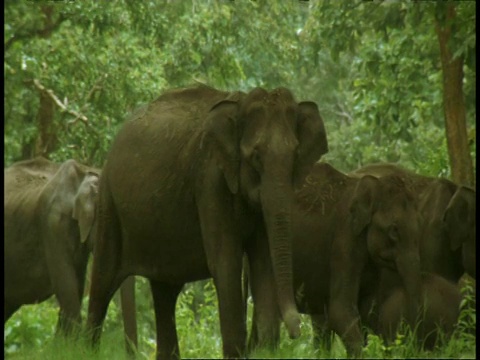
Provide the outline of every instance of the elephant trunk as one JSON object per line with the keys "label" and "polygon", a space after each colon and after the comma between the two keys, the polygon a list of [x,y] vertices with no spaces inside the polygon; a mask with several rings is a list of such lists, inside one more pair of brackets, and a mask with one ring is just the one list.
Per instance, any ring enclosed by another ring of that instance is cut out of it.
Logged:
{"label": "elephant trunk", "polygon": [[293,287],[292,264],[292,229],[291,216],[293,200],[293,187],[290,174],[278,172],[265,177],[262,182],[264,185],[261,190],[261,201],[269,243],[274,276],[277,292],[277,297],[280,310],[284,322],[287,328],[290,338],[296,338],[300,336],[300,318],[295,303]]}
{"label": "elephant trunk", "polygon": [[421,273],[420,258],[418,253],[414,251],[410,252],[407,252],[398,259],[397,260],[397,267],[403,282],[406,293],[406,312],[405,316],[408,323],[414,328],[419,317],[422,301],[421,302],[422,294],[422,278]]}

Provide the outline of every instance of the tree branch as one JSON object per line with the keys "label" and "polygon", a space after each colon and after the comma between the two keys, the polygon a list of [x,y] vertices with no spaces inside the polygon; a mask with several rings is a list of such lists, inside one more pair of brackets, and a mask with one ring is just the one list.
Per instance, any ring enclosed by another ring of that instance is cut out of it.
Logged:
{"label": "tree branch", "polygon": [[60,14],[58,18],[55,22],[48,21],[48,24],[44,27],[40,29],[30,29],[23,32],[18,33],[14,34],[11,38],[7,40],[4,46],[4,55],[14,43],[22,40],[26,40],[35,37],[40,37],[45,38],[51,35],[51,33],[59,27],[63,21],[67,19],[66,15]]}
{"label": "tree branch", "polygon": [[74,116],[75,116],[75,120],[78,119],[82,120],[84,123],[88,123],[88,119],[86,116],[75,111],[67,108],[58,97],[54,94],[53,90],[45,88],[37,79],[33,79],[33,83],[38,90],[45,93],[53,100],[55,104],[59,107],[65,112]]}

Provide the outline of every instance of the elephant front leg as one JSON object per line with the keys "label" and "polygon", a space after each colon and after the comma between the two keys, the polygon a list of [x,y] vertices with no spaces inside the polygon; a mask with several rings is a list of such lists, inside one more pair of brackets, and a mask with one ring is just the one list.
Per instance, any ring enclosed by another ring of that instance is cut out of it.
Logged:
{"label": "elephant front leg", "polygon": [[244,357],[246,346],[246,316],[243,305],[241,276],[242,266],[242,252],[238,249],[225,249],[212,270],[217,293],[219,307],[220,323],[223,345],[223,355],[227,358],[235,358]]}
{"label": "elephant front leg", "polygon": [[56,259],[54,263],[49,266],[50,275],[54,292],[60,307],[57,325],[57,334],[69,335],[76,332],[80,328],[81,318],[80,312],[84,286],[84,277],[77,273],[73,265],[68,263],[63,259]]}
{"label": "elephant front leg", "polygon": [[334,331],[341,337],[349,356],[360,357],[364,341],[361,329],[360,317],[358,309],[358,297],[360,286],[360,280],[367,257],[366,249],[357,247],[348,240],[352,240],[344,232],[339,231],[332,247],[330,270],[331,275],[330,284],[330,295],[328,307],[328,319],[330,328]]}
{"label": "elephant front leg", "polygon": [[360,316],[352,309],[348,309],[351,305],[348,303],[338,302],[330,307],[329,315],[331,328],[340,336],[345,346],[348,355],[356,358],[361,356],[363,341],[363,337],[360,328]]}
{"label": "elephant front leg", "polygon": [[176,329],[175,312],[175,306],[177,298],[184,284],[172,285],[150,280],[150,285],[154,303],[155,316],[157,333],[157,359],[180,359],[180,354]]}
{"label": "elephant front leg", "polygon": [[246,346],[246,316],[242,293],[242,262],[244,251],[243,237],[239,234],[245,230],[239,226],[233,207],[233,198],[226,188],[222,190],[222,184],[214,184],[205,188],[197,198],[198,211],[204,248],[210,273],[213,278],[216,289],[219,307],[220,325],[222,336],[224,357],[235,358],[244,357]]}
{"label": "elephant front leg", "polygon": [[259,231],[255,240],[249,245],[247,249],[249,261],[249,277],[254,307],[252,323],[252,330],[248,345],[248,351],[249,353],[257,347],[261,348],[265,347],[273,350],[277,347],[280,339],[280,326],[281,316],[275,296],[276,292],[272,268],[266,235],[264,231]]}
{"label": "elephant front leg", "polygon": [[209,226],[204,223],[204,242],[209,270],[213,278],[216,289],[219,307],[220,325],[222,335],[223,347],[223,355],[227,358],[236,358],[244,356],[246,347],[246,316],[242,293],[242,280],[241,282],[243,249],[240,239],[227,231],[216,232],[208,231]]}

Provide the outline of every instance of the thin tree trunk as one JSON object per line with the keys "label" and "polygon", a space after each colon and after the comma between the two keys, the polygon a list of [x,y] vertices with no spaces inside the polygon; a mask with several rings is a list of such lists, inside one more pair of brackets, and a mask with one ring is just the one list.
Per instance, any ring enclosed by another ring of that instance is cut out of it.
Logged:
{"label": "thin tree trunk", "polygon": [[435,25],[440,47],[441,60],[443,77],[443,96],[445,119],[445,125],[449,157],[453,181],[459,184],[474,185],[474,180],[472,160],[469,149],[466,122],[466,114],[463,89],[463,55],[454,59],[453,54],[449,46],[452,36],[452,25],[456,16],[455,9],[455,4],[449,3],[445,5],[445,15],[444,19],[435,18]]}
{"label": "thin tree trunk", "polygon": [[[22,134],[22,138],[21,143],[22,143],[21,154],[20,158],[15,159],[15,161],[17,161],[29,159],[33,158],[35,153],[35,148],[36,138],[30,139],[26,134]],[[30,112],[29,110],[27,114],[23,116],[23,121],[25,125],[25,128],[29,128],[35,120],[31,114],[31,110]]]}
{"label": "thin tree trunk", "polygon": [[55,105],[51,97],[44,91],[40,91],[40,103],[37,115],[37,121],[39,133],[35,145],[34,156],[42,156],[48,158],[48,156],[55,148],[58,140],[55,133],[54,124]]}

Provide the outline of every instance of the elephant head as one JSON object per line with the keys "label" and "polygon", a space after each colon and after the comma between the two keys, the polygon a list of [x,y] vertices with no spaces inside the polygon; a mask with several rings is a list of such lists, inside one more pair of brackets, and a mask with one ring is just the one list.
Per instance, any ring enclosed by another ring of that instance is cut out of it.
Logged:
{"label": "elephant head", "polygon": [[369,174],[377,177],[390,174],[396,174],[406,181],[414,193],[418,195],[418,208],[422,215],[422,233],[420,245],[420,253],[423,270],[436,273],[456,283],[466,270],[471,276],[475,276],[475,190],[465,186],[460,186],[447,179],[423,176],[403,168],[395,164],[383,163],[366,165],[350,174],[359,177],[364,174]]}
{"label": "elephant head", "polygon": [[[55,231],[59,232],[58,226],[70,224],[76,228],[75,232],[79,233],[79,244],[85,244],[91,252],[93,248],[92,231],[95,221],[95,211],[97,200],[99,174],[98,170],[87,167],[78,163],[74,160],[68,160],[61,165],[57,172],[45,186],[42,195],[45,201],[39,201],[43,206],[47,206],[48,216],[48,224],[50,231]],[[59,214],[69,215],[73,222],[59,222]]]}
{"label": "elephant head", "polygon": [[299,318],[294,301],[292,280],[291,227],[291,217],[294,184],[303,173],[317,160],[328,151],[328,147],[324,125],[316,104],[312,102],[296,102],[289,90],[281,87],[270,92],[257,88],[247,94],[236,93],[214,105],[209,112],[209,127],[207,133],[212,141],[217,162],[224,175],[226,183],[231,193],[240,195],[248,206],[262,212],[269,243],[280,311],[291,337],[299,336]]}
{"label": "elephant head", "polygon": [[439,274],[456,283],[466,270],[470,275],[475,276],[475,190],[464,186],[459,186],[446,179],[432,179],[421,195],[419,206],[424,219],[421,252],[422,266],[425,270]]}
{"label": "elephant head", "polygon": [[[98,191],[98,174],[90,172],[85,175],[74,198],[72,218],[78,221],[78,224],[80,232],[80,239],[81,243],[85,243],[90,237],[90,233],[94,233],[93,229],[95,217],[95,213],[96,199]],[[88,245],[91,250],[93,250],[93,241],[89,241]]]}
{"label": "elephant head", "polygon": [[386,267],[399,273],[403,281],[409,306],[408,319],[412,324],[415,320],[417,314],[421,289],[421,275],[419,249],[420,221],[414,196],[407,188],[399,176],[391,175],[377,178],[366,174],[358,182],[350,209],[352,227],[354,234],[359,235],[365,231],[368,253],[374,262],[381,267]]}

